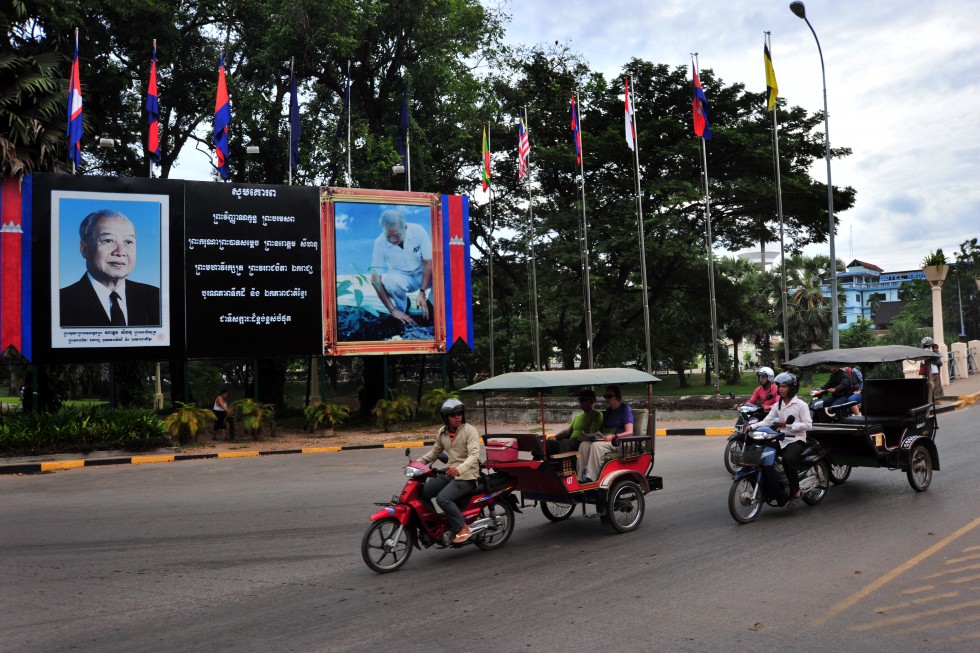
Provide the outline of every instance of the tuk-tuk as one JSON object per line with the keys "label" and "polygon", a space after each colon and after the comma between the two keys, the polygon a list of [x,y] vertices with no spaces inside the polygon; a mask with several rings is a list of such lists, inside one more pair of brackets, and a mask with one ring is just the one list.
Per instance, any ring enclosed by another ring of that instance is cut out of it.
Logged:
{"label": "tuk-tuk", "polygon": [[[635,530],[641,522],[645,511],[644,494],[663,488],[662,477],[652,475],[655,450],[655,415],[652,403],[652,385],[660,379],[643,371],[627,368],[608,368],[508,373],[468,386],[462,391],[482,393],[485,445],[497,445],[502,439],[513,451],[512,459],[489,460],[483,465],[498,472],[505,472],[515,478],[523,502],[536,502],[547,519],[556,522],[571,518],[577,505],[593,506],[601,521],[621,533]],[[634,415],[633,435],[613,439],[613,450],[605,455],[598,480],[590,483],[580,483],[576,471],[579,452],[551,453],[546,445],[545,422],[545,395],[562,388],[599,387],[631,384],[646,384],[648,409],[631,408]],[[541,415],[541,433],[489,434],[486,399],[493,392],[537,396]]]}
{"label": "tuk-tuk", "polygon": [[[860,402],[860,415],[851,415],[841,418],[839,423],[816,423],[808,435],[829,451],[828,457],[834,482],[843,483],[851,473],[851,467],[878,467],[905,471],[911,487],[918,492],[925,491],[930,485],[933,471],[940,469],[935,439],[937,428],[935,406],[929,397],[928,379],[922,377],[892,379],[865,379]],[[924,360],[934,356],[929,350],[890,344],[886,346],[826,350],[806,354],[788,361],[787,365],[802,368],[831,364],[868,367],[887,362]]]}

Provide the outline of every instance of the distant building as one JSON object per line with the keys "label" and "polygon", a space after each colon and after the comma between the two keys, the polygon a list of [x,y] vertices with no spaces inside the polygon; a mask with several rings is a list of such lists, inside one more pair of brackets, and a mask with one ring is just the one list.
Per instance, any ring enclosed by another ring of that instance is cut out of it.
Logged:
{"label": "distant building", "polygon": [[[891,272],[885,272],[876,265],[855,259],[846,266],[846,272],[839,273],[840,291],[844,296],[845,305],[840,325],[841,330],[848,328],[860,317],[872,321],[872,305],[878,303],[878,313],[874,321],[876,329],[886,329],[892,318],[901,310],[901,306],[896,307],[895,302],[904,303],[899,301],[899,291],[903,284],[919,279],[926,279],[922,269]],[[826,296],[830,296],[830,283],[826,280],[823,291]],[[883,317],[888,317],[888,322],[881,322]],[[887,310],[882,314],[883,306]]]}

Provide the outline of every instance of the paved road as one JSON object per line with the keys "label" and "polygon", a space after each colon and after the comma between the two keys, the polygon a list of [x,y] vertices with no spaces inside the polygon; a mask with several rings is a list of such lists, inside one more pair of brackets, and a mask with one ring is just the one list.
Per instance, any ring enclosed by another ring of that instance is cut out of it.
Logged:
{"label": "paved road", "polygon": [[914,494],[901,472],[857,468],[845,485],[833,488],[822,505],[789,511],[765,508],[757,522],[740,527],[727,514],[728,479],[721,462],[724,438],[686,437],[658,439],[657,472],[664,477],[666,489],[648,496],[648,512],[639,532],[615,536],[590,518],[550,524],[533,508],[518,517],[514,538],[499,552],[418,550],[402,571],[379,577],[360,560],[359,543],[374,501],[385,499],[401,487],[402,452],[394,450],[98,468],[25,477],[0,477],[0,651],[439,651],[596,650],[740,651],[747,650],[975,651],[980,645],[980,458],[976,425],[980,408],[941,416],[939,442],[942,467],[928,493]]}

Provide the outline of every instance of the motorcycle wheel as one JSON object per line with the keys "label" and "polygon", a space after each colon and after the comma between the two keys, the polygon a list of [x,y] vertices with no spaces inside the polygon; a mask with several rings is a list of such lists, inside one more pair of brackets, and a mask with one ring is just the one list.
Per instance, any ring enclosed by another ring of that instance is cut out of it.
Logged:
{"label": "motorcycle wheel", "polygon": [[380,574],[389,573],[397,570],[406,563],[412,553],[413,545],[411,528],[407,527],[403,528],[396,539],[392,539],[399,530],[401,524],[396,518],[387,518],[373,522],[363,536],[361,546],[362,558],[369,568]]}
{"label": "motorcycle wheel", "polygon": [[835,484],[842,484],[848,479],[852,470],[851,465],[845,464],[829,464],[829,480]]}
{"label": "motorcycle wheel", "polygon": [[556,522],[566,520],[572,516],[574,509],[574,505],[570,504],[542,501],[540,507],[543,514],[549,521]]}
{"label": "motorcycle wheel", "polygon": [[625,533],[635,530],[642,520],[645,510],[645,500],[641,489],[634,481],[622,481],[613,487],[608,498],[607,515],[610,526],[619,533]]}
{"label": "motorcycle wheel", "polygon": [[741,460],[744,447],[744,440],[733,439],[727,443],[724,454],[724,463],[727,470],[730,474],[734,474],[742,468],[741,464],[735,462],[735,460]]}
{"label": "motorcycle wheel", "polygon": [[755,479],[751,477],[744,477],[733,483],[730,489],[728,503],[730,514],[738,523],[745,524],[754,521],[760,513],[762,505],[761,497],[757,496],[753,497],[756,493],[756,486]]}
{"label": "motorcycle wheel", "polygon": [[810,483],[813,487],[801,493],[802,500],[809,505],[816,505],[820,503],[826,495],[829,484],[830,471],[826,463],[821,460],[807,470],[801,483]]}
{"label": "motorcycle wheel", "polygon": [[916,444],[910,451],[909,456],[909,467],[907,470],[907,478],[912,488],[917,492],[922,492],[928,489],[931,482],[933,467],[933,462],[931,453],[926,447],[920,444]]}
{"label": "motorcycle wheel", "polygon": [[481,509],[480,518],[493,516],[497,522],[496,527],[488,529],[478,534],[474,542],[478,548],[487,551],[501,547],[508,541],[513,532],[515,524],[515,514],[511,505],[505,501]]}

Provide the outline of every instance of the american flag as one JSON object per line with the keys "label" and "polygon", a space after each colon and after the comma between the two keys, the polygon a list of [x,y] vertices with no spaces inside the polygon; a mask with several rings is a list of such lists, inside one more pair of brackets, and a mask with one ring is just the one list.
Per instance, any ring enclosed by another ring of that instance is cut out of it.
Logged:
{"label": "american flag", "polygon": [[519,122],[518,160],[518,167],[519,179],[523,180],[527,176],[528,170],[528,161],[530,148],[525,119],[524,115],[521,115]]}

